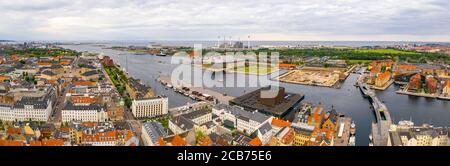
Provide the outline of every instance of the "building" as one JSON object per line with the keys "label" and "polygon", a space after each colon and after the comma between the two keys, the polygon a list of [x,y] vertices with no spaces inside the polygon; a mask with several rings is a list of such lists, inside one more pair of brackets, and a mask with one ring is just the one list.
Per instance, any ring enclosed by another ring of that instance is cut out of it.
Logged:
{"label": "building", "polygon": [[312,139],[312,132],[314,129],[314,127],[293,127],[294,131],[294,135],[293,144],[295,146],[306,146],[308,142]]}
{"label": "building", "polygon": [[99,105],[98,104],[80,105],[73,105],[75,104],[69,102],[62,110],[62,121],[65,122],[75,121],[88,122],[103,122],[108,120],[108,117],[105,109]]}
{"label": "building", "polygon": [[42,121],[46,122],[50,116],[52,111],[52,105],[54,102],[54,96],[52,92],[40,97],[23,96],[19,101],[12,105],[0,105],[0,120],[5,121],[30,121],[28,120],[37,121]]}
{"label": "building", "polygon": [[72,84],[76,87],[90,87],[97,86],[97,82],[84,80],[79,80],[77,81],[73,81],[73,83]]}
{"label": "building", "polygon": [[399,75],[406,73],[420,73],[420,70],[418,70],[416,65],[412,64],[398,64],[397,66],[396,64],[395,70],[395,74],[396,76]]}
{"label": "building", "polygon": [[167,129],[166,129],[158,122],[147,122],[142,124],[142,134],[141,136],[143,143],[144,146],[162,146],[162,144],[160,144],[160,140],[169,136]]}
{"label": "building", "polygon": [[272,146],[292,146],[295,138],[295,134],[294,129],[288,126],[284,127],[280,130],[273,136],[269,142],[269,145]]}
{"label": "building", "polygon": [[378,73],[388,71],[390,71],[392,67],[392,65],[395,63],[391,60],[375,60],[370,63],[367,69],[372,72]]}
{"label": "building", "polygon": [[268,144],[270,140],[273,136],[274,135],[272,131],[272,127],[271,122],[266,122],[257,129],[256,133],[257,139],[258,137],[261,142],[263,146],[264,145]]}
{"label": "building", "polygon": [[128,82],[125,87],[126,87],[126,89],[132,99],[138,99],[149,98],[154,97],[155,94],[152,88],[140,83],[140,80],[137,80],[133,78],[129,78],[128,81]]}
{"label": "building", "polygon": [[446,80],[448,81],[445,81],[444,88],[443,89],[443,93],[442,91],[443,95],[448,96],[450,96],[450,80]]}
{"label": "building", "polygon": [[184,133],[188,131],[190,131],[194,129],[194,122],[190,120],[183,116],[178,116],[169,120],[169,124],[168,126],[171,131],[176,134],[179,134]]}
{"label": "building", "polygon": [[92,71],[83,72],[85,73],[81,74],[81,77],[83,80],[96,81],[99,79],[99,74],[97,70],[90,70]]}
{"label": "building", "polygon": [[425,81],[425,85],[427,90],[427,93],[436,93],[437,91],[438,81],[432,76],[427,76]]}
{"label": "building", "polygon": [[408,89],[410,91],[415,91],[421,88],[422,80],[421,81],[422,77],[418,72],[417,74],[413,75],[410,79]]}
{"label": "building", "polygon": [[83,132],[82,137],[81,144],[87,146],[85,145],[94,146],[116,146],[117,137],[116,136],[116,131],[114,130],[110,131],[96,132],[89,131]]}
{"label": "building", "polygon": [[153,98],[139,99],[134,99],[132,102],[131,108],[133,115],[137,118],[155,117],[164,115],[168,114],[168,98],[166,97],[151,97]]}
{"label": "building", "polygon": [[217,116],[218,116],[220,120],[230,128],[234,128],[241,132],[242,132],[249,135],[251,134],[261,127],[263,124],[267,123],[271,124],[273,117],[268,116],[257,111],[250,112],[245,110],[244,109],[237,106],[231,106],[223,104],[216,104],[212,109],[212,113]]}
{"label": "building", "polygon": [[73,145],[88,146],[139,146],[139,138],[135,136],[129,125],[129,123],[125,122],[118,122],[114,123],[108,122],[86,122],[72,121],[70,124],[70,139]]}
{"label": "building", "polygon": [[45,70],[41,72],[39,76],[41,78],[43,78],[47,80],[56,80],[58,78],[58,74],[57,74],[51,70]]}
{"label": "building", "polygon": [[11,80],[11,77],[9,76],[0,75],[0,83],[10,80]]}
{"label": "building", "polygon": [[205,134],[209,134],[215,131],[215,126],[213,122],[212,124],[212,114],[209,110],[205,109],[200,109],[202,110],[192,111],[188,113],[180,115],[170,120],[169,121],[169,129],[176,134],[184,133],[185,132],[194,129],[196,129],[196,131],[201,131]]}
{"label": "building", "polygon": [[391,78],[391,73],[388,71],[385,72],[381,74],[378,74],[377,78],[375,80],[375,86],[379,87],[383,87],[386,86],[386,85],[389,81]]}
{"label": "building", "polygon": [[101,61],[103,65],[108,66],[106,67],[110,67],[114,66],[114,63],[112,59],[108,56],[104,56],[102,59],[102,61]]}
{"label": "building", "polygon": [[298,109],[300,105],[300,102],[304,99],[304,95],[291,93],[286,93],[285,88],[281,87],[275,87],[267,86],[269,87],[264,87],[255,91],[245,94],[230,101],[230,105],[236,105],[242,107],[246,110],[252,112],[256,110],[260,112],[269,116],[273,116],[279,118],[288,119],[292,119],[292,115],[293,111]]}
{"label": "building", "polygon": [[426,124],[419,126],[414,126],[414,123],[410,121],[401,121],[396,125],[392,125],[389,131],[388,146],[450,146],[449,135],[449,128],[439,127],[434,127],[430,125]]}
{"label": "building", "polygon": [[73,104],[78,105],[88,105],[97,103],[100,100],[97,97],[93,96],[70,96],[69,99]]}

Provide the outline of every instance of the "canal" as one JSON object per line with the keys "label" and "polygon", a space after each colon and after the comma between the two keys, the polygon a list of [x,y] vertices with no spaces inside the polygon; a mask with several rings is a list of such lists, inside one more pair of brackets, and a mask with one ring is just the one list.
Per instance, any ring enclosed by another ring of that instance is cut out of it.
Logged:
{"label": "canal", "polygon": [[[284,83],[279,84],[289,92],[305,94],[305,101],[316,104],[320,103],[325,106],[329,107],[333,106],[338,111],[352,118],[355,122],[357,127],[356,142],[356,146],[366,146],[370,143],[368,137],[370,133],[371,122],[375,119],[368,100],[362,97],[361,93],[354,85],[359,75],[355,74],[351,74],[341,85],[340,89],[300,85]],[[128,71],[131,76],[143,80],[145,84],[150,85],[160,95],[165,95],[169,97],[169,106],[172,107],[180,106],[185,104],[195,102],[189,98],[174,92],[166,88],[156,81],[159,75],[170,75],[173,69],[179,65],[171,64],[171,57],[164,57],[148,55],[135,55],[131,53],[103,48],[91,45],[63,45],[63,47],[80,51],[85,51],[104,54],[113,58],[115,62],[121,65],[121,67]],[[411,120],[417,124],[427,123],[431,123],[437,126],[450,126],[450,102],[436,99],[429,99],[421,97],[414,97],[396,94],[395,91],[400,87],[393,85],[384,91],[377,91],[377,96],[385,103],[389,110],[394,123],[396,123],[401,120]],[[241,88],[229,87],[214,87],[215,90],[231,96],[239,96],[247,92],[257,89],[257,87],[245,87]],[[216,81],[225,82],[232,79],[240,81],[244,79],[248,80],[251,77],[259,77],[254,75],[232,74],[215,73]],[[280,73],[287,72],[282,70]],[[270,76],[275,77],[276,75]]]}

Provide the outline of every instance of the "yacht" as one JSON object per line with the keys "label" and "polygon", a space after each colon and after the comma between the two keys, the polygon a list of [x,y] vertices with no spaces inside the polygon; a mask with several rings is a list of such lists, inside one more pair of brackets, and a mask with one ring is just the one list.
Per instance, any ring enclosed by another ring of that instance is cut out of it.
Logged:
{"label": "yacht", "polygon": [[350,129],[350,133],[353,137],[356,133],[356,124],[354,122],[353,120],[350,126],[351,127]]}
{"label": "yacht", "polygon": [[349,139],[348,147],[349,146],[355,146],[356,144],[356,137],[355,136],[351,136]]}

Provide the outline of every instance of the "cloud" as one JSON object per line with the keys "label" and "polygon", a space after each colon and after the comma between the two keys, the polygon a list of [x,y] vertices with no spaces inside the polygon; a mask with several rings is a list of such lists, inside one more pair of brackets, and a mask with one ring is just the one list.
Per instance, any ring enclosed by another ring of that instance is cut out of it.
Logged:
{"label": "cloud", "polygon": [[248,35],[253,35],[255,40],[421,40],[450,41],[450,3],[446,0],[376,0],[372,1],[362,0],[283,0],[279,1],[257,0],[238,1],[208,0],[193,1],[173,0],[155,0],[151,1],[141,0],[77,0],[67,1],[59,0],[5,1],[1,0],[0,5],[0,38],[43,40],[178,40],[214,40],[219,36],[231,36],[244,38]]}

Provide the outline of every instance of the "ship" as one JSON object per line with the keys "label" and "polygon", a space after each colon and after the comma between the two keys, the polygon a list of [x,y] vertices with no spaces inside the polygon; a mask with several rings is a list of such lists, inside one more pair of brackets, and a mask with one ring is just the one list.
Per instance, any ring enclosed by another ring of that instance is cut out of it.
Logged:
{"label": "ship", "polygon": [[351,127],[350,129],[350,133],[353,137],[356,133],[356,123],[355,125],[354,121],[353,120],[351,124],[350,128]]}
{"label": "ship", "polygon": [[355,146],[356,144],[356,137],[355,136],[351,136],[349,139],[348,147],[349,146]]}

